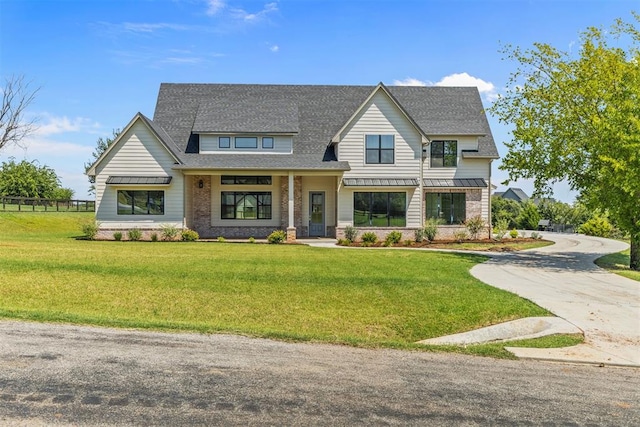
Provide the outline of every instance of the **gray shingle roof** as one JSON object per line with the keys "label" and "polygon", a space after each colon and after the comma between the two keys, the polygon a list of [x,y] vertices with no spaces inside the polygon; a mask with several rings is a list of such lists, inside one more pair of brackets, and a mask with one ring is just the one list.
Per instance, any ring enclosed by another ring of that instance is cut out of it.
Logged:
{"label": "gray shingle roof", "polygon": [[430,188],[486,188],[488,183],[482,178],[473,178],[459,179],[423,179],[424,186]]}
{"label": "gray shingle roof", "polygon": [[[277,168],[286,163],[287,168],[331,169],[348,170],[346,163],[337,161],[329,145],[331,140],[377,86],[270,85],[214,84],[173,84],[165,83],[160,86],[153,122],[164,130],[169,139],[179,147],[179,157],[185,167],[214,168],[249,168],[255,166]],[[387,89],[427,136],[450,135],[486,135],[480,138],[479,155],[486,157],[497,157],[497,151],[477,89],[469,87],[422,87],[388,86]],[[293,133],[293,153],[282,157],[218,155],[185,154],[191,134],[205,131]]]}

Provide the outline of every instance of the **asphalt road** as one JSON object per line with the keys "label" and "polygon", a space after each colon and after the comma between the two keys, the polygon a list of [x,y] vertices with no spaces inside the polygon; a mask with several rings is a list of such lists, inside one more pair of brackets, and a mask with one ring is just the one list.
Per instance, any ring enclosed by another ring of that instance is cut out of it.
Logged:
{"label": "asphalt road", "polygon": [[44,425],[427,425],[527,425],[640,426],[640,373],[637,369],[558,364],[533,361],[509,361],[455,355],[387,350],[371,350],[316,344],[295,344],[225,335],[171,334],[5,321],[0,321],[0,425],[17,426]]}

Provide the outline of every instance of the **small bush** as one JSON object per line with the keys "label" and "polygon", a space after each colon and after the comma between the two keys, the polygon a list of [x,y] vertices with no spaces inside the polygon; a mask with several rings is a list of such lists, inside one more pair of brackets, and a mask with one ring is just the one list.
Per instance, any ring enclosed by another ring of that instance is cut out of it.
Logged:
{"label": "small bush", "polygon": [[531,234],[531,238],[534,239],[541,239],[542,237],[538,232],[534,231]]}
{"label": "small bush", "polygon": [[347,239],[338,239],[337,241],[337,245],[342,246],[349,246],[351,242]]}
{"label": "small bush", "polygon": [[223,236],[219,236],[217,239],[218,242],[221,243],[225,243],[226,241],[226,240]]}
{"label": "small bush", "polygon": [[161,230],[161,237],[163,241],[170,241],[175,240],[178,235],[180,231],[178,228],[173,225],[169,224],[163,224],[160,226]]}
{"label": "small bush", "polygon": [[344,232],[344,238],[350,242],[354,242],[357,238],[359,232],[357,228],[354,227],[349,225],[345,227]]}
{"label": "small bush", "polygon": [[484,219],[480,216],[476,216],[466,220],[464,224],[467,229],[472,240],[477,240],[479,233],[484,229],[485,225]]}
{"label": "small bush", "polygon": [[509,233],[510,237],[514,239],[517,238],[519,233],[518,232],[516,229],[511,229]]}
{"label": "small bush", "polygon": [[409,246],[409,247],[413,245],[414,241],[410,239],[406,239],[405,241],[404,239],[404,246]]}
{"label": "small bush", "polygon": [[157,242],[158,240],[158,234],[154,232],[155,233],[151,233],[150,238],[152,242]]}
{"label": "small bush", "polygon": [[430,242],[433,242],[435,239],[438,231],[438,227],[440,224],[439,220],[432,218],[428,218],[425,222],[422,232],[424,237]]}
{"label": "small bush", "polygon": [[600,237],[610,237],[612,232],[614,228],[605,215],[597,214],[579,227],[578,232],[586,235]]}
{"label": "small bush", "polygon": [[415,242],[420,243],[423,241],[424,237],[424,230],[422,229],[416,229],[414,232]]}
{"label": "small bush", "polygon": [[130,230],[129,230],[127,234],[130,241],[139,241],[142,237],[142,233],[139,229],[135,228]]}
{"label": "small bush", "polygon": [[90,240],[94,240],[95,239],[97,235],[99,230],[100,224],[98,221],[92,220],[94,221],[89,221],[82,224],[81,226],[82,232],[86,238]]}
{"label": "small bush", "polygon": [[117,231],[113,233],[113,237],[115,241],[121,241],[123,235],[122,232],[118,231]]}
{"label": "small bush", "polygon": [[499,241],[503,239],[506,234],[508,229],[509,223],[508,219],[504,218],[497,220],[495,227],[494,228],[494,238]]}
{"label": "small bush", "polygon": [[521,239],[522,238],[526,238],[527,237],[526,235],[526,231],[523,230],[520,234]]}
{"label": "small bush", "polygon": [[468,239],[468,234],[466,230],[458,230],[453,233],[453,237],[456,242],[461,242]]}
{"label": "small bush", "polygon": [[189,229],[183,229],[181,233],[181,237],[182,241],[191,242],[193,242],[199,239],[199,235],[196,231]]}
{"label": "small bush", "polygon": [[286,232],[282,230],[274,230],[267,238],[268,243],[273,244],[278,244],[283,243],[286,239]]}
{"label": "small bush", "polygon": [[394,244],[398,244],[401,241],[402,237],[402,233],[399,231],[395,230],[388,233],[385,238],[385,243],[389,246]]}
{"label": "small bush", "polygon": [[248,242],[250,243],[254,243],[256,242],[255,238],[251,236],[250,238],[249,236]]}
{"label": "small bush", "polygon": [[361,239],[363,244],[369,246],[377,242],[378,239],[376,234],[373,232],[365,232],[364,234],[363,232]]}

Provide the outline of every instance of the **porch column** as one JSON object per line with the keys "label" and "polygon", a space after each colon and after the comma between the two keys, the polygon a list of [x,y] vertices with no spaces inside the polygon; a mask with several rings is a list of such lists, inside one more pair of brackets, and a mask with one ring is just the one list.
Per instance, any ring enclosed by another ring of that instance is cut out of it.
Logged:
{"label": "porch column", "polygon": [[294,242],[296,239],[296,231],[294,219],[294,199],[295,195],[294,180],[294,176],[293,172],[289,172],[288,177],[288,224],[286,232],[287,234],[287,242]]}

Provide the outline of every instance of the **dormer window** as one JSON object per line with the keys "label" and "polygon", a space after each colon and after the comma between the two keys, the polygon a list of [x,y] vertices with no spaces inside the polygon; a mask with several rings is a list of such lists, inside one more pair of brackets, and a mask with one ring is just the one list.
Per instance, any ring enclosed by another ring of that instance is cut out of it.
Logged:
{"label": "dormer window", "polygon": [[265,149],[273,149],[274,147],[274,138],[272,137],[262,137],[262,148]]}
{"label": "dormer window", "polygon": [[234,145],[236,149],[257,149],[258,147],[258,138],[256,137],[235,137],[234,140],[235,145]]}
{"label": "dormer window", "polygon": [[230,148],[231,138],[229,137],[220,137],[218,138],[219,144],[219,148]]}

